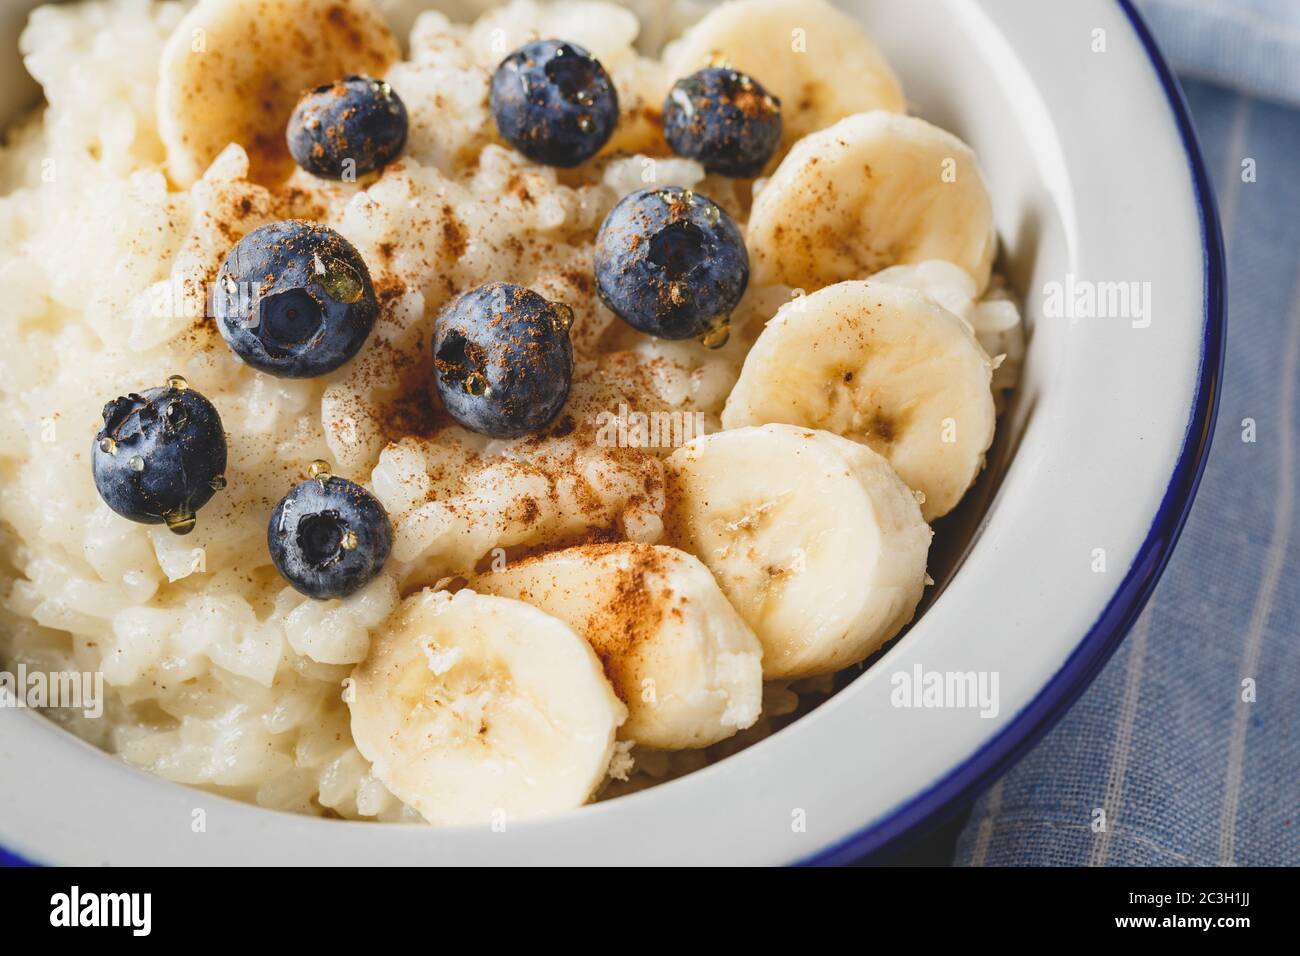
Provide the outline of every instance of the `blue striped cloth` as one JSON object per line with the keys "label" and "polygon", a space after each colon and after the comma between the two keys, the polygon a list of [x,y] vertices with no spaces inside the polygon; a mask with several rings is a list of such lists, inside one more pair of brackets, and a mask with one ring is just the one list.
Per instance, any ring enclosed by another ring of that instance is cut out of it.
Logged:
{"label": "blue striped cloth", "polygon": [[1295,0],[1138,0],[1139,6],[1174,69],[1184,78],[1199,80],[1230,88],[1252,97],[1292,104],[1300,103],[1300,3]]}
{"label": "blue striped cloth", "polygon": [[[1101,675],[1050,735],[977,802],[955,849],[957,865],[1300,865],[1300,514],[1297,510],[1297,445],[1300,433],[1300,115],[1300,0],[1145,0],[1141,8],[1176,69],[1214,82],[1186,81],[1185,87],[1219,199],[1229,261],[1229,322],[1225,381],[1213,446],[1200,492],[1175,555],[1144,615]],[[1255,701],[1242,700],[1245,678],[1255,681]],[[1243,163],[1252,159],[1257,181],[1243,182]],[[1097,808],[1105,811],[1105,830],[1092,827]]]}

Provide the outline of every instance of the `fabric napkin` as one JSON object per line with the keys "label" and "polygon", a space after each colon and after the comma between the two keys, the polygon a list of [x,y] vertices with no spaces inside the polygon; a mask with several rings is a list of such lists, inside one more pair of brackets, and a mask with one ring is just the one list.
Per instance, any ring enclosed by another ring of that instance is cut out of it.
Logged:
{"label": "fabric napkin", "polygon": [[1183,77],[1211,82],[1252,96],[1300,105],[1300,3],[1295,0],[1139,0],[1139,6],[1174,69]]}

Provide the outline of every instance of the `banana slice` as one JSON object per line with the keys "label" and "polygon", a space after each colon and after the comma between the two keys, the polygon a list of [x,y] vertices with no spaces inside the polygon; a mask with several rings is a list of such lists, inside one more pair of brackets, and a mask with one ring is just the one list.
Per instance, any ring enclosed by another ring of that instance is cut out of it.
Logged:
{"label": "banana slice", "polygon": [[886,283],[855,281],[839,283],[786,303],[768,323],[750,351],[721,416],[724,429],[778,421],[828,431],[866,444],[886,458],[908,486],[924,495],[921,511],[929,522],[953,509],[981,470],[994,434],[996,419],[991,387],[992,363],[967,324],[917,290]]}
{"label": "banana slice", "polygon": [[587,801],[605,778],[614,751],[616,730],[627,712],[610,687],[590,646],[564,623],[524,603],[465,590],[455,593],[426,590],[405,600],[354,674],[350,703],[352,732],[359,750],[373,765],[375,775],[397,796],[434,824],[496,823],[575,807]]}
{"label": "banana slice", "polygon": [[862,278],[894,264],[940,259],[957,264],[973,277],[979,294],[988,284],[997,245],[990,196],[973,151],[957,137],[919,119],[877,111],[849,117],[798,142],[756,196],[746,232],[754,277],[759,284],[781,283],[809,291],[843,280]]}
{"label": "banana slice", "polygon": [[910,621],[925,587],[927,554],[932,533],[923,520],[915,497],[883,459],[868,447],[828,433],[778,423],[713,433],[683,446],[667,459],[670,507],[665,517],[671,541],[696,555],[712,570],[725,594],[763,644],[763,672],[766,679],[803,677],[829,673],[866,658]]}
{"label": "banana slice", "polygon": [[157,96],[158,132],[166,149],[168,174],[178,185],[188,188],[231,141],[242,145],[251,157],[251,178],[264,184],[281,178],[293,167],[285,142],[285,126],[302,91],[356,72],[381,77],[401,53],[381,14],[366,0],[202,0],[179,23],[162,52]]}
{"label": "banana slice", "polygon": [[1016,388],[1025,352],[1025,332],[1020,311],[1004,278],[994,273],[983,299],[977,298],[974,282],[964,270],[941,260],[929,260],[918,264],[894,266],[868,277],[874,284],[883,282],[910,287],[922,292],[969,324],[976,338],[995,364],[992,385],[996,403],[1006,397],[1000,393]]}
{"label": "banana slice", "polygon": [[711,745],[753,724],[759,716],[762,696],[762,648],[750,628],[727,601],[708,569],[694,556],[670,547],[623,542],[575,547],[512,564],[470,582],[477,591],[521,599],[557,617],[585,637],[600,658],[618,696],[628,705],[629,717],[618,736],[660,750],[694,748]]}
{"label": "banana slice", "polygon": [[737,0],[716,7],[664,51],[669,84],[719,60],[753,76],[782,102],[783,140],[787,145],[844,117],[867,110],[905,111],[905,104],[900,83],[870,36],[855,19],[823,0]]}

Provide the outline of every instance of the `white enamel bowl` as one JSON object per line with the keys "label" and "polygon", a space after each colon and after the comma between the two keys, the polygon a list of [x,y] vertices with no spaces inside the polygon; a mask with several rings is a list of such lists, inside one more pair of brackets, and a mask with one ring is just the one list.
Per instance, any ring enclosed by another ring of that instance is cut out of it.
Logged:
{"label": "white enamel bowl", "polygon": [[[920,621],[879,660],[819,709],[741,754],[665,786],[547,819],[513,825],[505,832],[336,822],[274,813],[154,779],[92,749],[28,711],[0,710],[0,843],[16,858],[43,862],[132,864],[739,863],[837,862],[889,849],[977,792],[1050,726],[1092,678],[1132,624],[1168,557],[1195,492],[1213,420],[1224,335],[1222,249],[1212,197],[1181,97],[1135,13],[1119,0],[915,0],[911,2],[844,2],[873,30],[904,81],[914,111],[968,139],[982,160],[994,198],[1007,271],[1023,298],[1032,332],[1025,382],[1003,425],[988,473],[963,510],[943,527],[939,587]],[[1152,315],[1145,329],[1126,319],[1069,319],[1044,316],[1044,287],[1072,275],[1086,281],[1150,283]],[[998,674],[999,713],[891,707],[891,674],[925,670]],[[16,4],[7,4],[0,42],[9,71],[18,71]],[[206,833],[191,833],[191,811],[206,808]],[[6,95],[25,94],[5,73]]]}

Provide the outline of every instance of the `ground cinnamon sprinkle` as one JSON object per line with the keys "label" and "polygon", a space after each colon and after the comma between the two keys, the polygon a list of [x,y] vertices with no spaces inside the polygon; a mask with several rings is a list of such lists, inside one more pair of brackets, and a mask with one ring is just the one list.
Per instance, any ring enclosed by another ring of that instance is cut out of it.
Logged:
{"label": "ground cinnamon sprinkle", "polygon": [[595,292],[594,278],[590,272],[572,269],[561,272],[561,277],[576,294],[584,298],[590,298]]}
{"label": "ground cinnamon sprinkle", "polygon": [[[654,546],[623,541],[591,541],[565,548],[563,553],[587,564],[600,564],[608,574],[599,581],[596,605],[576,628],[586,639],[596,654],[617,696],[626,702],[639,691],[635,676],[643,671],[642,660],[645,650],[662,626],[665,615],[681,611],[662,599],[668,568],[664,555]],[[525,589],[519,594],[523,600],[544,605],[573,601],[577,595],[549,590],[542,592]],[[541,553],[508,563],[512,569],[525,568],[552,555]]]}
{"label": "ground cinnamon sprinkle", "polygon": [[507,513],[508,520],[524,525],[530,525],[534,523],[540,514],[540,510],[537,500],[529,495],[515,501]]}
{"label": "ground cinnamon sprinkle", "polygon": [[443,243],[452,259],[460,259],[464,254],[468,244],[467,230],[457,217],[454,210],[450,205],[444,204],[441,210],[442,217],[441,222]]}

